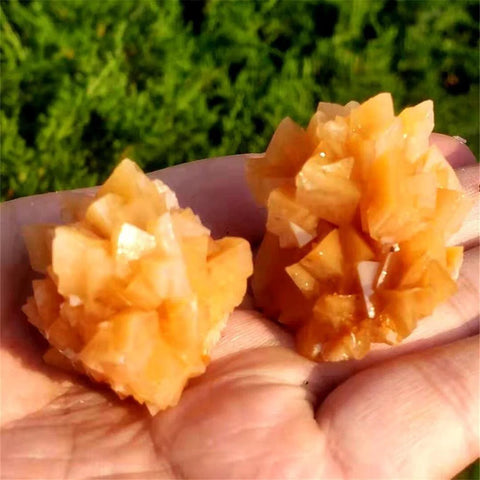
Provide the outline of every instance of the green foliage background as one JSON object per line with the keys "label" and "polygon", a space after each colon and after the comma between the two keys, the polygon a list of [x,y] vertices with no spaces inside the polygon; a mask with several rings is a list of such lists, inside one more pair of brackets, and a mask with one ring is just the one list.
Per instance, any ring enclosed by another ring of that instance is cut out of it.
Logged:
{"label": "green foliage background", "polygon": [[[436,131],[467,137],[474,154],[479,154],[479,72],[478,39],[479,6],[477,0],[425,0],[421,1],[361,0],[288,1],[282,0],[233,1],[73,0],[63,1],[3,0],[0,5],[1,97],[0,120],[1,137],[0,164],[2,200],[52,190],[92,185],[103,180],[119,158],[128,155],[149,170],[206,157],[264,150],[277,123],[287,115],[305,124],[319,100],[344,103],[352,99],[363,100],[380,91],[392,91],[398,109],[431,97],[436,103]],[[478,478],[478,463],[460,477]]]}
{"label": "green foliage background", "polygon": [[187,2],[177,0],[155,1],[105,0],[31,1],[10,0],[1,2],[1,199],[53,190],[85,186],[100,182],[123,155],[132,157],[148,170],[205,157],[264,150],[276,124],[287,114],[305,124],[319,100],[341,102],[364,99],[380,91],[392,91],[398,108],[432,97],[436,108],[436,130],[465,137],[476,154],[479,150],[478,25],[478,1],[408,1],[374,0],[284,1],[280,0]]}

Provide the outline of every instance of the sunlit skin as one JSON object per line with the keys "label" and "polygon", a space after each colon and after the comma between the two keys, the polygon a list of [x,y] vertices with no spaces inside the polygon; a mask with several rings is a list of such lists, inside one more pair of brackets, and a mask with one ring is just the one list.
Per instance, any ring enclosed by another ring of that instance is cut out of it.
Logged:
{"label": "sunlit skin", "polygon": [[[478,227],[478,167],[468,148],[452,138],[436,135],[431,138],[441,148],[455,168],[466,190],[477,197],[476,206],[455,238],[467,248],[456,295],[427,318],[400,347],[379,347],[361,361],[315,364],[293,352],[290,334],[255,311],[249,298],[232,315],[220,341],[212,353],[212,362],[205,375],[192,381],[177,406],[151,417],[145,408],[130,401],[120,401],[110,391],[83,378],[65,375],[43,364],[40,356],[46,344],[27,323],[19,308],[27,295],[29,270],[19,231],[22,224],[57,220],[61,193],[27,198],[1,204],[1,404],[1,470],[3,478],[74,478],[157,479],[161,478],[262,479],[450,478],[479,456]],[[181,205],[191,206],[215,235],[241,235],[258,244],[264,229],[264,214],[253,202],[243,178],[244,157],[238,156],[183,165],[152,174],[176,189]]]}

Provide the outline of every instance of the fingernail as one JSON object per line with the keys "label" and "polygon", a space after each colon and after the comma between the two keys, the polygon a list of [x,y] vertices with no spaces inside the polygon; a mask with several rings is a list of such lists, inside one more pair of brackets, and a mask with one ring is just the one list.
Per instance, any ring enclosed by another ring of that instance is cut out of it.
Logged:
{"label": "fingernail", "polygon": [[462,137],[458,136],[453,136],[453,138],[457,140],[459,143],[463,144],[467,144],[467,140]]}

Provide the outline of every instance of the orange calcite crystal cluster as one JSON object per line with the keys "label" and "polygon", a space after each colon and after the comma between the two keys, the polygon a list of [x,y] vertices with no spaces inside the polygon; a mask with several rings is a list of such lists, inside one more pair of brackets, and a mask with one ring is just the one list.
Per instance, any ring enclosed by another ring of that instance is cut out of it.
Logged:
{"label": "orange calcite crystal cluster", "polygon": [[463,192],[453,170],[437,147],[428,145],[433,126],[433,103],[428,101],[404,110],[395,117],[391,95],[383,92],[362,104],[351,102],[344,106],[321,102],[306,131],[286,117],[279,125],[263,158],[248,160],[247,177],[256,200],[268,208],[267,230],[257,255],[252,286],[257,305],[267,314],[296,331],[298,351],[311,359],[332,361],[363,357],[368,352],[372,343],[396,344],[411,333],[420,319],[431,314],[436,306],[454,293],[463,252],[462,247],[446,246],[448,239],[460,226],[471,205]]}
{"label": "orange calcite crystal cluster", "polygon": [[65,225],[37,225],[25,227],[24,234],[33,269],[47,275],[33,282],[33,294],[23,308],[30,322],[39,329],[51,345],[44,358],[50,364],[83,372],[98,381],[107,382],[122,397],[131,395],[139,402],[146,403],[152,413],[176,404],[188,379],[203,373],[208,362],[208,353],[217,340],[228,315],[241,301],[245,293],[247,279],[252,273],[251,251],[247,241],[231,237],[215,240],[190,209],[179,208],[175,194],[160,180],[149,180],[133,162],[124,159],[93,198],[80,196],[69,208],[75,222]]}

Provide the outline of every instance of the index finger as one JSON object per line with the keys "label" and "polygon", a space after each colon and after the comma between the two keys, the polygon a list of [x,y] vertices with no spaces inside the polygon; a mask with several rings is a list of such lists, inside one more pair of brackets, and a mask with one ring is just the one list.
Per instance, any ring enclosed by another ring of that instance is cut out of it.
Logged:
{"label": "index finger", "polygon": [[160,179],[176,192],[181,207],[190,207],[195,213],[199,215],[204,225],[210,228],[214,237],[229,236],[240,236],[252,242],[259,242],[264,232],[265,222],[265,210],[256,204],[247,184],[245,176],[245,165],[247,158],[255,157],[255,154],[243,154],[197,161],[153,172],[150,177]]}
{"label": "index finger", "polygon": [[[253,241],[259,240],[263,234],[265,222],[265,210],[255,204],[245,179],[245,160],[257,154],[242,154],[196,161],[152,172],[149,176],[160,179],[172,188],[178,196],[181,206],[190,207],[200,216],[205,225],[211,229],[214,236],[234,235],[243,237]],[[22,246],[23,242],[19,240],[18,235],[22,224],[59,222],[62,200],[71,192],[56,192],[13,200],[0,205],[0,224],[2,231],[2,243],[6,243],[10,252],[12,246]],[[466,175],[462,167],[476,164],[475,157],[466,145],[452,137],[440,134],[432,134],[430,142],[437,145],[454,168],[458,168],[458,173],[465,189],[470,190],[478,175],[472,174]],[[78,190],[79,192],[93,193],[95,188]]]}
{"label": "index finger", "polygon": [[476,164],[476,159],[472,151],[468,147],[465,139],[458,137],[454,137],[438,133],[432,133],[430,137],[430,143],[434,144],[438,147],[454,169],[457,169],[466,166]]}

